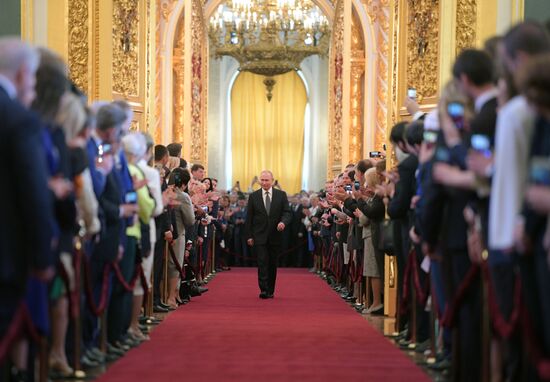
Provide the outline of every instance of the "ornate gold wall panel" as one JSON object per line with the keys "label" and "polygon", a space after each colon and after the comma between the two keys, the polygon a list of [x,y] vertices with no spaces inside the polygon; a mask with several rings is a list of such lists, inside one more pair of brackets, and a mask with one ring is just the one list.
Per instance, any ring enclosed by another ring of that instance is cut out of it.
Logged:
{"label": "ornate gold wall panel", "polygon": [[416,89],[419,96],[424,99],[436,98],[439,90],[439,19],[439,0],[410,0],[405,3],[408,5],[407,22],[407,63],[406,67],[407,71],[407,87],[412,87]]}
{"label": "ornate gold wall panel", "polygon": [[68,3],[68,23],[69,27],[68,46],[68,63],[71,78],[78,87],[89,95],[89,67],[88,63],[89,53],[89,33],[88,20],[89,22],[88,0],[73,0]]}
{"label": "ornate gold wall panel", "polygon": [[456,56],[464,49],[474,47],[476,41],[477,13],[477,0],[457,0],[456,23]]}
{"label": "ornate gold wall panel", "polygon": [[341,170],[342,162],[342,133],[343,123],[342,119],[343,99],[343,61],[344,27],[344,0],[338,0],[335,7],[335,16],[333,24],[333,39],[331,44],[329,76],[329,103],[330,107],[329,124],[329,150],[328,175],[330,179],[333,175]]}
{"label": "ornate gold wall panel", "polygon": [[355,8],[353,8],[352,21],[351,52],[352,50],[351,65],[350,108],[349,145],[349,163],[355,163],[362,159],[363,153],[363,145],[364,123],[363,114],[364,104],[363,100],[364,96],[364,87],[363,89],[365,66],[365,45],[363,37],[363,30]]}
{"label": "ornate gold wall panel", "polygon": [[124,96],[138,96],[139,88],[139,76],[135,75],[139,72],[140,65],[138,39],[139,35],[140,20],[143,16],[139,9],[139,2],[132,0],[113,0],[113,91]]}
{"label": "ornate gold wall panel", "polygon": [[376,106],[375,110],[376,116],[376,122],[374,136],[374,150],[381,150],[383,145],[387,142],[388,118],[388,110],[391,110],[391,101],[389,89],[389,74],[391,58],[392,51],[390,44],[391,30],[390,32],[391,14],[391,0],[362,0],[373,26],[376,39],[376,52],[377,56],[376,71]]}
{"label": "ornate gold wall panel", "polygon": [[190,158],[191,162],[206,164],[206,141],[204,111],[206,106],[204,89],[206,83],[206,79],[204,47],[207,44],[206,25],[203,14],[201,1],[197,0],[193,0],[192,23],[192,44],[191,48],[192,52],[192,56],[191,63],[192,67],[191,88],[186,90],[191,92],[190,96],[191,108],[191,154]]}
{"label": "ornate gold wall panel", "polygon": [[184,29],[185,19],[184,21],[185,14],[183,14],[178,21],[178,26],[177,24],[173,52],[172,64],[173,70],[173,102],[174,106],[173,111],[173,130],[172,141],[180,143],[184,141],[184,125],[185,121],[184,114],[184,91],[185,87],[184,74],[185,63],[184,56],[185,27]]}
{"label": "ornate gold wall panel", "polygon": [[148,117],[146,113],[147,96],[148,92],[147,83],[149,68],[147,58],[150,47],[149,40],[150,33],[148,32],[151,7],[150,0],[113,0],[113,12],[112,73],[113,78],[112,82],[113,98],[127,100],[134,112],[134,119],[130,128],[141,131],[147,131]]}

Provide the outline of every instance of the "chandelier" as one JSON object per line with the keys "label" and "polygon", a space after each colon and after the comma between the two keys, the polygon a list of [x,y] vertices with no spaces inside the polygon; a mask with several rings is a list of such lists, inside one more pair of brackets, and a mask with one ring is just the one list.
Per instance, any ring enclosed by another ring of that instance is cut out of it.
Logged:
{"label": "chandelier", "polygon": [[273,76],[300,69],[301,62],[307,57],[313,55],[325,56],[328,52],[330,32],[328,21],[320,9],[310,0],[229,0],[225,3],[220,5],[209,21],[209,35],[215,57],[230,56],[236,59],[239,63],[239,70],[266,76],[264,83],[267,89],[267,98],[271,101],[271,91],[275,83]]}

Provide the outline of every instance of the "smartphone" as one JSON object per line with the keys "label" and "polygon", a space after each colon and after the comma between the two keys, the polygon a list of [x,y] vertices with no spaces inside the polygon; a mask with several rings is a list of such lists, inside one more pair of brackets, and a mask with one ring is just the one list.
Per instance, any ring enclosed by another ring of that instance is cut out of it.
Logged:
{"label": "smartphone", "polygon": [[407,97],[411,99],[416,99],[417,95],[416,89],[414,88],[409,88],[407,91]]}
{"label": "smartphone", "polygon": [[471,145],[472,149],[482,153],[487,156],[491,156],[491,145],[489,137],[485,135],[479,134],[474,134],[471,138]]}
{"label": "smartphone", "polygon": [[100,144],[98,148],[98,152],[99,156],[107,155],[112,153],[112,145],[110,144]]}
{"label": "smartphone", "polygon": [[546,157],[534,157],[531,162],[530,171],[530,178],[531,182],[537,185],[550,186],[550,158]]}
{"label": "smartphone", "polygon": [[385,143],[383,145],[383,151],[386,152],[387,151],[387,147]]}
{"label": "smartphone", "polygon": [[462,130],[464,127],[464,113],[465,109],[463,104],[458,102],[452,102],[447,105],[447,111],[449,115],[453,121],[457,129]]}
{"label": "smartphone", "polygon": [[379,151],[373,151],[369,152],[369,157],[372,158],[380,158],[382,155],[383,154]]}
{"label": "smartphone", "polygon": [[208,206],[203,206],[201,207],[204,212],[207,213],[208,213]]}
{"label": "smartphone", "polygon": [[346,185],[345,184],[344,189],[346,192],[346,193],[351,194],[352,190],[352,186],[350,185]]}
{"label": "smartphone", "polygon": [[438,138],[438,134],[436,131],[432,131],[426,130],[423,134],[423,139],[426,143],[430,144],[434,144],[436,143]]}
{"label": "smartphone", "polygon": [[360,188],[360,182],[356,180],[354,183],[354,188],[357,192]]}
{"label": "smartphone", "polygon": [[137,203],[137,193],[134,191],[130,191],[132,192],[127,192],[125,196],[125,203],[128,204],[133,204]]}
{"label": "smartphone", "polygon": [[436,161],[441,162],[449,162],[450,160],[450,154],[448,149],[443,147],[439,147],[436,151],[435,156]]}

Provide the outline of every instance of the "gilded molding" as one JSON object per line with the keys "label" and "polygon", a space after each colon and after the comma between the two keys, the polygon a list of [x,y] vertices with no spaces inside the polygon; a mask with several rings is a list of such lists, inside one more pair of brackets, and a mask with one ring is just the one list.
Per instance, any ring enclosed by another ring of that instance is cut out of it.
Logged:
{"label": "gilded molding", "polygon": [[88,37],[89,33],[88,28],[88,20],[89,16],[87,0],[73,0],[68,3],[68,29],[69,33],[68,40],[68,62],[70,77],[79,88],[87,94],[89,90],[89,75],[88,66],[89,48]]}
{"label": "gilded molding", "polygon": [[349,159],[350,163],[354,163],[362,159],[363,147],[364,121],[363,118],[363,108],[364,90],[363,86],[365,67],[365,47],[361,25],[356,13],[354,9],[352,18],[351,51],[352,58],[351,58],[350,111],[349,149]]}
{"label": "gilded molding", "polygon": [[338,0],[335,6],[335,17],[333,25],[333,39],[331,44],[329,82],[329,100],[330,110],[329,141],[329,167],[328,165],[329,178],[332,178],[333,170],[340,171],[342,156],[342,141],[343,119],[342,113],[343,109],[343,56],[344,24],[344,0]]}
{"label": "gilded molding", "polygon": [[190,158],[192,162],[204,163],[206,157],[205,152],[206,141],[205,126],[205,122],[203,118],[204,99],[203,88],[203,81],[207,81],[204,75],[203,56],[203,47],[206,42],[205,22],[202,10],[202,5],[199,0],[194,0],[192,6],[192,20],[191,24],[192,42],[191,51],[192,49],[192,59],[191,96],[191,153]]}
{"label": "gilded molding", "polygon": [[407,41],[407,87],[411,87],[416,88],[419,95],[422,98],[436,97],[438,92],[439,54],[439,0],[408,0]]}
{"label": "gilded molding", "polygon": [[[375,150],[380,150],[386,141],[388,118],[388,108],[391,103],[388,84],[389,62],[391,53],[389,39],[391,33],[390,28],[390,19],[391,15],[390,0],[363,0],[364,5],[370,18],[374,28],[376,39],[377,52],[376,75],[376,98],[374,144]],[[396,1],[396,8],[398,2]]]}
{"label": "gilded molding", "polygon": [[140,68],[139,53],[139,40],[138,42],[140,17],[139,12],[139,1],[129,0],[113,0],[113,7],[113,91],[122,95],[127,98],[129,96],[139,96],[139,72]]}
{"label": "gilded molding", "polygon": [[182,14],[176,27],[172,59],[173,75],[173,121],[172,138],[174,142],[182,143],[184,140],[184,110],[185,84],[184,80],[185,68],[184,60],[185,20],[186,15]]}
{"label": "gilded molding", "polygon": [[457,0],[456,25],[456,56],[464,49],[474,47],[476,38],[477,10],[477,4],[476,0]]}

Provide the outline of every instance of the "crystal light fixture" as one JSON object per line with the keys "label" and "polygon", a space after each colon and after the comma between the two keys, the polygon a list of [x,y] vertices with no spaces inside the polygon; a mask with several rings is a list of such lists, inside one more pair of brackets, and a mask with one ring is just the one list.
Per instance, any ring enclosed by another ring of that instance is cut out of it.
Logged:
{"label": "crystal light fixture", "polygon": [[209,35],[214,56],[218,58],[225,55],[235,58],[239,63],[239,70],[250,72],[268,77],[264,83],[269,83],[271,89],[275,83],[273,76],[286,73],[292,70],[299,70],[302,60],[311,55],[319,55],[324,56],[328,53],[330,33],[328,21],[320,9],[310,0],[230,0],[220,5],[209,21]]}

